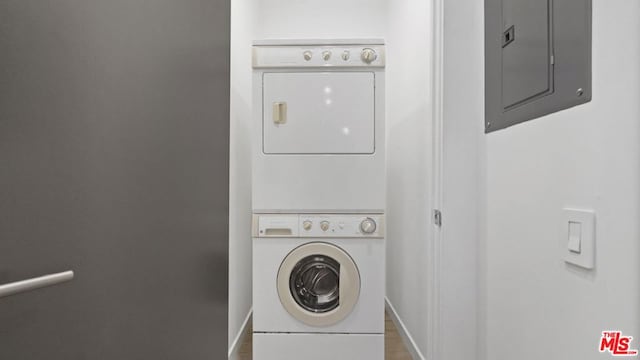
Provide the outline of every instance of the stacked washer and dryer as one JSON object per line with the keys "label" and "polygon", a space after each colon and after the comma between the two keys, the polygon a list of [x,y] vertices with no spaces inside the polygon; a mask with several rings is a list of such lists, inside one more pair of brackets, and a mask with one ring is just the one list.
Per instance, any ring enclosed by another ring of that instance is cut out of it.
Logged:
{"label": "stacked washer and dryer", "polygon": [[253,359],[258,360],[329,359],[333,360],[384,359],[385,211],[384,43],[380,40],[336,41],[305,41],[257,41],[253,46],[254,122],[254,138],[252,186],[253,212]]}

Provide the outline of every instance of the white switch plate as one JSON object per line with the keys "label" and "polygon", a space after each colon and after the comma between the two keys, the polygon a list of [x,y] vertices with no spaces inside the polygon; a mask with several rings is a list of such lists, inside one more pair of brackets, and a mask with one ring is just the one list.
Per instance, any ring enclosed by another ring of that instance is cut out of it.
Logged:
{"label": "white switch plate", "polygon": [[579,266],[586,269],[593,269],[595,265],[595,212],[591,210],[563,208],[561,240],[564,257],[565,262]]}

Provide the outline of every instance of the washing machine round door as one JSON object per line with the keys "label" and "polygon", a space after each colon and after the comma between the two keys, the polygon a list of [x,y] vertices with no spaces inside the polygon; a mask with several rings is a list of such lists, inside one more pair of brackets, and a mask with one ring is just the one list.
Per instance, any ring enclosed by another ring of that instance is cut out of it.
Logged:
{"label": "washing machine round door", "polygon": [[334,245],[321,242],[304,244],[290,252],[283,261],[280,267],[277,278],[277,287],[280,300],[285,309],[294,317],[307,325],[320,327],[334,325],[346,318],[351,312],[356,304],[360,293],[360,277],[357,266],[349,255],[342,249]]}

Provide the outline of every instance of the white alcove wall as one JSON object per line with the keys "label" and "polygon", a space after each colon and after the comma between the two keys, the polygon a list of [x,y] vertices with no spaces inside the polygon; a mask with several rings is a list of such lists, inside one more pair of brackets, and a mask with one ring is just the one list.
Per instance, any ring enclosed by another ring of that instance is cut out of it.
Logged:
{"label": "white alcove wall", "polygon": [[409,348],[415,359],[433,358],[435,348],[430,344],[431,326],[435,325],[430,313],[435,310],[432,276],[434,275],[431,255],[434,248],[434,226],[431,216],[434,206],[433,193],[434,189],[433,174],[434,159],[433,92],[433,6],[431,2],[416,0],[389,1],[388,10],[389,29],[387,39],[387,146],[387,299],[388,311],[395,320],[409,344]]}
{"label": "white alcove wall", "polygon": [[228,337],[230,358],[234,356],[241,344],[243,332],[249,322],[252,303],[251,278],[252,274],[251,216],[251,145],[250,140],[251,128],[251,42],[253,38],[255,13],[254,0],[232,0],[231,5],[231,48],[230,59],[231,63],[230,94],[230,182],[229,227],[229,330]]}

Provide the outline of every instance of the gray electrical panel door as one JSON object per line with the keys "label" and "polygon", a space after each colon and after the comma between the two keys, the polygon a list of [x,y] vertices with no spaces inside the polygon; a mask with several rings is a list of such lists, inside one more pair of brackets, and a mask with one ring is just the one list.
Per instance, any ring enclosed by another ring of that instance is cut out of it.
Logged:
{"label": "gray electrical panel door", "polygon": [[550,9],[548,0],[541,1],[523,0],[504,0],[502,5],[504,30],[503,37],[502,64],[503,108],[508,109],[551,92],[553,73],[551,67]]}
{"label": "gray electrical panel door", "polygon": [[485,131],[490,132],[587,102],[591,100],[591,0],[485,0]]}

